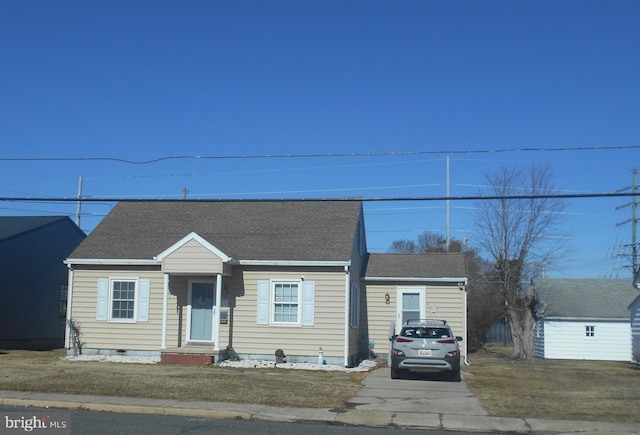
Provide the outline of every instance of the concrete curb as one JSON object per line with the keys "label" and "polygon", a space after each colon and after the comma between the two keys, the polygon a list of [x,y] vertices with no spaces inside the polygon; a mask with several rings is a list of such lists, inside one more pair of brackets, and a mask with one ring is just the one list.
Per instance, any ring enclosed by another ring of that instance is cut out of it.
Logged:
{"label": "concrete curb", "polygon": [[95,396],[80,396],[57,394],[0,391],[0,405],[5,406],[46,408],[103,412],[177,416],[198,418],[231,419],[289,422],[308,421],[323,423],[338,423],[346,425],[372,427],[392,427],[418,429],[429,429],[488,433],[493,432],[556,434],[635,434],[640,433],[640,424],[511,418],[476,415],[405,412],[363,409],[350,409],[338,411],[327,409],[280,407],[212,402],[181,402],[170,400],[139,399]]}

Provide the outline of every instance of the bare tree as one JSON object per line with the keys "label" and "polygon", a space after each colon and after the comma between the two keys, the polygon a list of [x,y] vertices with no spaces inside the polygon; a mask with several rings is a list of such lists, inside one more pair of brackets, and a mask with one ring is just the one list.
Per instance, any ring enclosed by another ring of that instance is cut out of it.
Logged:
{"label": "bare tree", "polygon": [[565,204],[561,199],[552,197],[557,191],[552,182],[552,175],[548,166],[533,165],[526,171],[504,168],[496,174],[487,176],[489,186],[481,190],[481,196],[496,198],[479,201],[477,205],[476,226],[478,233],[478,244],[489,254],[495,265],[496,276],[513,342],[513,357],[521,359],[529,359],[533,357],[534,333],[536,323],[535,310],[538,302],[534,289],[526,284],[539,271],[547,265],[554,264],[566,254],[567,238],[559,229]]}

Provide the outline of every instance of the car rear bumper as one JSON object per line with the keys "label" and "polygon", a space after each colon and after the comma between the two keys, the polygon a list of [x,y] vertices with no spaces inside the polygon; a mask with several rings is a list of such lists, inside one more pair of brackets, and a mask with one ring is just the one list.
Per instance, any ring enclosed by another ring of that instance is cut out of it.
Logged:
{"label": "car rear bumper", "polygon": [[427,371],[460,371],[460,358],[445,359],[439,358],[413,358],[407,357],[401,358],[392,356],[391,364],[391,368],[398,369],[418,370]]}

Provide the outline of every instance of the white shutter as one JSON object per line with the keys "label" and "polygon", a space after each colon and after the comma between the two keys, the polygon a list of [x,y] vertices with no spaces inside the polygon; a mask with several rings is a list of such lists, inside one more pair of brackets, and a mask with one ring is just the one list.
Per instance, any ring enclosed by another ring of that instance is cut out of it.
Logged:
{"label": "white shutter", "polygon": [[149,318],[150,287],[150,279],[140,279],[138,282],[139,287],[138,291],[137,310],[137,321],[142,322],[148,322]]}
{"label": "white shutter", "polygon": [[260,280],[257,284],[257,325],[269,325],[269,281],[264,280]]}
{"label": "white shutter", "polygon": [[303,293],[302,326],[314,326],[314,315],[315,307],[314,309],[315,297],[315,282],[311,281],[303,281]]}
{"label": "white shutter", "polygon": [[109,284],[109,280],[106,278],[99,278],[97,285],[97,294],[96,317],[96,321],[107,321],[108,305]]}

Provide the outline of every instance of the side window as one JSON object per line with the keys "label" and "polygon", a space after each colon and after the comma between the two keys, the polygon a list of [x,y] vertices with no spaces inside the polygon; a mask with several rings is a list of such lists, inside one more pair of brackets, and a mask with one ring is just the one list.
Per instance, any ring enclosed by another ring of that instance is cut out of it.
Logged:
{"label": "side window", "polygon": [[352,282],[351,286],[350,303],[350,327],[359,327],[360,313],[360,293],[358,284]]}
{"label": "side window", "polygon": [[67,284],[59,284],[59,291],[58,314],[58,318],[66,318],[67,306],[67,300],[68,288]]}
{"label": "side window", "polygon": [[585,326],[585,336],[589,338],[591,337],[595,337],[595,326],[587,325],[589,326]]}

